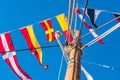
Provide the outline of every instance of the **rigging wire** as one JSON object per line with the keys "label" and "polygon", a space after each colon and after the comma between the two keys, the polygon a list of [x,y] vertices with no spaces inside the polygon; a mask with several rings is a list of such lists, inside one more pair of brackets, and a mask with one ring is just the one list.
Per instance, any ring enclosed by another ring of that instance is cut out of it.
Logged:
{"label": "rigging wire", "polygon": [[[51,46],[45,46],[33,48],[28,48],[22,49],[18,49],[11,51],[0,51],[0,53],[5,52],[13,52],[14,51],[19,52],[28,50],[37,49],[44,48],[48,48],[59,47],[59,45],[53,45]],[[64,45],[64,44],[63,43],[63,45]]]}
{"label": "rigging wire", "polygon": [[[73,19],[74,21],[74,11],[71,11],[72,15],[71,16],[70,26],[69,24],[70,30],[71,30]],[[72,5],[72,10],[75,10],[76,4],[76,0],[74,0],[73,7]]]}
{"label": "rigging wire", "polygon": [[80,30],[79,28],[80,32],[81,33],[83,22],[85,15],[86,9],[88,4],[88,0],[86,0],[84,7],[84,10],[82,18],[80,25]]}
{"label": "rigging wire", "polygon": [[[69,0],[69,6],[68,11],[68,15],[67,19],[68,17],[68,23],[67,21],[68,25],[69,26],[70,25],[70,16],[72,5],[72,0]],[[70,28],[68,27],[68,29]]]}
{"label": "rigging wire", "polygon": [[99,66],[97,67],[102,67],[108,69],[120,71],[120,69],[116,68],[115,67],[104,64],[100,64],[92,62],[82,60],[84,61],[81,62],[86,63],[92,65]]}
{"label": "rigging wire", "polygon": [[75,9],[76,5],[76,0],[74,0],[73,3],[72,7],[71,5],[72,9],[70,10],[71,14],[71,17],[69,25],[68,24],[69,29],[68,30],[70,31],[67,32],[68,40],[69,41],[70,34],[72,31],[72,25],[74,18],[74,11],[71,11]]}
{"label": "rigging wire", "polygon": [[[75,32],[77,24],[77,19],[78,15],[76,13],[75,16],[75,20],[74,29]],[[77,6],[79,4],[76,4],[76,8]]]}
{"label": "rigging wire", "polygon": [[60,66],[58,74],[58,80],[60,80],[61,70],[62,70],[63,60],[64,56],[62,55]]}

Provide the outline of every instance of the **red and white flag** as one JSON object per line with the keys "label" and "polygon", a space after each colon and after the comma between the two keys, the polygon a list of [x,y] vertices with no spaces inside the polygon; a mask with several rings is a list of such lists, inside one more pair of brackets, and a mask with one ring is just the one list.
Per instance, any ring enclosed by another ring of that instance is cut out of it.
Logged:
{"label": "red and white flag", "polygon": [[22,70],[22,69],[18,63],[16,54],[13,43],[12,44],[12,40],[9,32],[7,33],[1,34],[0,37],[0,52],[2,53],[2,57],[6,62],[12,70],[20,79],[21,80],[32,80],[30,76]]}
{"label": "red and white flag", "polygon": [[[97,40],[100,44],[104,44],[103,40],[99,38],[99,37],[90,25],[89,26],[85,19],[84,18],[83,22],[86,27],[87,27],[90,32]],[[77,7],[74,11],[78,14],[81,20],[82,20],[82,18],[83,16],[78,8]]]}

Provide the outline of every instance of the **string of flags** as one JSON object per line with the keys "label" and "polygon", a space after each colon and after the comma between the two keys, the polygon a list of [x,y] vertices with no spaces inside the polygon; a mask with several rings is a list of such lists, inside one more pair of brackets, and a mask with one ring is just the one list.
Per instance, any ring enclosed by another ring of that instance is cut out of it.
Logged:
{"label": "string of flags", "polygon": [[[0,34],[0,52],[2,53],[2,57],[7,64],[8,64],[11,69],[20,79],[21,80],[32,80],[32,79],[20,66],[17,60],[17,58],[14,46],[14,42],[12,41],[12,37],[10,32],[6,32],[2,34]],[[34,24],[32,25],[26,26],[19,29],[19,30],[23,36],[31,53],[34,55],[42,67],[44,67],[44,69],[48,69],[48,65],[44,65],[42,62],[43,55],[41,47],[34,32]],[[56,20],[58,23],[62,31],[63,32],[67,42],[70,43],[72,42],[73,38],[71,30],[67,27],[69,27],[66,19],[67,19],[64,13],[62,14],[61,14],[57,16],[55,16]],[[45,32],[46,37],[47,41],[47,42],[51,42],[56,40],[55,35],[55,31],[51,19],[47,19],[47,20],[42,21],[38,23],[43,29]],[[89,18],[91,22],[94,26],[95,28],[99,28],[98,27],[95,22],[98,16],[102,11],[98,10],[91,9],[87,9],[86,14]],[[99,43],[101,44],[105,43],[103,41],[90,25],[89,25],[85,19],[83,20],[84,24],[86,27]],[[74,10],[73,11],[80,17],[78,18],[82,19],[82,15],[79,9],[77,8]],[[115,17],[120,16],[120,15],[116,14],[113,14]],[[117,19],[120,23],[120,18],[118,19]],[[37,48],[39,47],[39,49],[35,49]]]}

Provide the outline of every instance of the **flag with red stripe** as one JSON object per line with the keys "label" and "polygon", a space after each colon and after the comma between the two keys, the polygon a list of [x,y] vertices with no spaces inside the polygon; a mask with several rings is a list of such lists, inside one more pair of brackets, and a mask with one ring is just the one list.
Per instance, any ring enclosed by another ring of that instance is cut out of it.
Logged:
{"label": "flag with red stripe", "polygon": [[[99,37],[92,27],[87,23],[85,19],[83,19],[83,22],[84,24],[88,29],[93,36],[94,37],[97,39],[100,44],[104,44],[103,40],[99,38]],[[79,9],[77,7],[74,11],[78,14],[81,20],[82,20],[82,16],[83,17]]]}
{"label": "flag with red stripe", "polygon": [[27,26],[20,29],[21,32],[25,39],[27,43],[29,48],[33,55],[35,55],[35,56],[41,65],[42,66],[46,69],[48,68],[48,66],[44,66],[42,63],[42,50],[40,45],[36,37],[34,32],[33,27],[32,25],[28,26]]}
{"label": "flag with red stripe", "polygon": [[1,34],[0,37],[0,52],[2,53],[2,57],[6,62],[9,66],[20,79],[21,80],[32,80],[30,76],[22,70],[22,69],[18,63],[16,54],[13,43],[12,44],[12,40],[9,32],[7,33]]}
{"label": "flag with red stripe", "polygon": [[65,15],[63,14],[59,14],[61,15],[56,16],[58,22],[62,30],[63,31],[65,36],[68,43],[70,43],[74,40],[73,39],[72,35],[68,27],[67,20],[65,19]]}
{"label": "flag with red stripe", "polygon": [[47,41],[50,42],[56,40],[55,35],[54,29],[53,28],[52,23],[50,19],[46,20],[45,20],[41,22],[40,23],[40,24],[44,30],[46,35]]}

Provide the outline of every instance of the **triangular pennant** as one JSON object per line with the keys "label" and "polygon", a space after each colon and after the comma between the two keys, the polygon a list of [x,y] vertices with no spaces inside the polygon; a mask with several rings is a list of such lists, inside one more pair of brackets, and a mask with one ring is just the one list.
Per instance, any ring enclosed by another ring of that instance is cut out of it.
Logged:
{"label": "triangular pennant", "polygon": [[95,24],[96,20],[101,12],[101,10],[97,10],[88,8],[86,10],[86,14],[90,20],[92,24],[93,24],[95,28],[97,28],[99,27]]}

